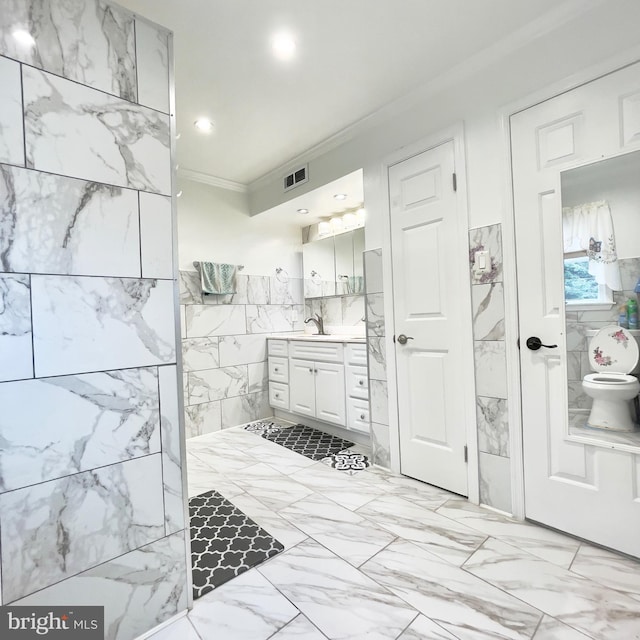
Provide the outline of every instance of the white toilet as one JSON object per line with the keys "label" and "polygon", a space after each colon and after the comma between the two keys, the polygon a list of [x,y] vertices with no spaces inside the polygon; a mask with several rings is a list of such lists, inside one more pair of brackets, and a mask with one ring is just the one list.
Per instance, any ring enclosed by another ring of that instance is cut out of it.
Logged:
{"label": "white toilet", "polygon": [[588,353],[591,368],[595,373],[588,374],[583,378],[582,386],[586,394],[594,400],[587,423],[588,427],[627,432],[637,429],[635,405],[632,401],[640,391],[640,383],[636,377],[628,374],[640,371],[639,358],[640,351],[638,339],[627,330],[615,325],[610,325],[596,332],[589,342]]}

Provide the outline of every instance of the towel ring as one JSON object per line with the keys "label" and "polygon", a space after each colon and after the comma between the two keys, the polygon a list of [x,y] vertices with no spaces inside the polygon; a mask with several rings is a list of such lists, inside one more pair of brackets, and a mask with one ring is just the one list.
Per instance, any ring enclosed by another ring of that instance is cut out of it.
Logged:
{"label": "towel ring", "polygon": [[289,277],[288,272],[284,269],[280,267],[275,268],[276,276],[276,280],[277,280],[282,283],[288,283],[289,281]]}

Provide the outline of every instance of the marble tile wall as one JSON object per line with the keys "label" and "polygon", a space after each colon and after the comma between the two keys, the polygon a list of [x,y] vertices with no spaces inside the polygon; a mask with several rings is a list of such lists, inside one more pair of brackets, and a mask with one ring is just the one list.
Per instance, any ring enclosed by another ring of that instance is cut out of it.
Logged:
{"label": "marble tile wall", "polygon": [[585,375],[591,372],[588,356],[588,347],[590,339],[586,332],[592,329],[596,330],[611,324],[618,324],[619,307],[627,302],[630,298],[637,299],[637,295],[634,290],[640,276],[640,257],[619,259],[623,290],[614,292],[614,305],[612,309],[575,311],[566,308],[566,331],[569,415],[573,424],[583,426],[591,409],[592,399],[583,392],[582,381]]}
{"label": "marble tile wall", "polygon": [[383,283],[382,274],[382,249],[375,249],[364,252],[366,326],[370,404],[372,458],[375,465],[390,469],[390,447],[386,356]]}
{"label": "marble tile wall", "polygon": [[[176,278],[173,261],[169,95],[170,34],[103,0],[5,0],[0,15],[0,362],[0,590],[3,604],[105,604],[106,639],[131,640],[187,607],[187,564],[181,460],[181,424],[174,319]],[[11,35],[17,24],[33,35],[36,47],[24,47]],[[257,384],[261,373],[251,370],[246,385]],[[202,357],[219,357],[217,350]]]}
{"label": "marble tile wall", "polygon": [[230,295],[210,295],[202,293],[197,271],[180,271],[180,304],[184,319],[182,333],[185,400],[185,420],[187,437],[193,437],[274,415],[268,401],[266,333],[303,331],[304,300],[302,280],[275,275],[271,276],[237,274],[237,293]]}
{"label": "marble tile wall", "polygon": [[325,327],[354,328],[362,328],[365,324],[365,299],[363,295],[346,295],[342,296],[337,296],[318,298],[309,298],[305,299],[305,316],[308,317],[312,315],[318,314],[323,318]]}
{"label": "marble tile wall", "polygon": [[[476,410],[478,434],[480,486],[480,502],[509,513],[511,513],[511,493],[507,384],[504,323],[505,319],[503,281],[501,225],[497,224],[470,230],[469,235],[469,252],[472,304],[476,387]],[[490,270],[476,278],[473,269],[475,253],[482,250],[489,251],[491,259]]]}

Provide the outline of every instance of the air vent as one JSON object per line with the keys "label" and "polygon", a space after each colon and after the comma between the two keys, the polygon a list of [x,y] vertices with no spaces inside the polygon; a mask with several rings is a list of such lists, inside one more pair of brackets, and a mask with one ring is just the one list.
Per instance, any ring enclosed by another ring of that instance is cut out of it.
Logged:
{"label": "air vent", "polygon": [[304,165],[303,167],[297,169],[291,173],[284,177],[283,183],[285,192],[296,187],[303,183],[308,182],[308,165]]}

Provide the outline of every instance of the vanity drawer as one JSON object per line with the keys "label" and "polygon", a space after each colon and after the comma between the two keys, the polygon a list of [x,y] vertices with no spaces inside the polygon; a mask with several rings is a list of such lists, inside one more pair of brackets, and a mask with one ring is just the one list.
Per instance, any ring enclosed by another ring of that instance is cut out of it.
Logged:
{"label": "vanity drawer", "polygon": [[285,410],[289,410],[289,389],[288,385],[275,382],[269,382],[269,396],[270,406],[280,408]]}
{"label": "vanity drawer", "polygon": [[367,350],[366,343],[348,343],[346,346],[346,364],[367,366]]}
{"label": "vanity drawer", "polygon": [[287,357],[288,353],[288,341],[284,340],[272,339],[268,339],[268,355],[280,356]]}
{"label": "vanity drawer", "polygon": [[369,408],[368,401],[352,398],[347,398],[347,404],[348,428],[359,432],[370,433]]}
{"label": "vanity drawer", "polygon": [[342,363],[344,358],[344,346],[342,343],[324,342],[316,342],[310,341],[291,341],[290,346],[290,357],[296,359]]}
{"label": "vanity drawer", "polygon": [[268,360],[269,376],[270,381],[280,382],[285,384],[289,382],[289,370],[288,359],[284,357],[279,357],[269,356]]}
{"label": "vanity drawer", "polygon": [[346,368],[346,391],[348,396],[365,400],[368,400],[368,382],[367,367],[348,365]]}

